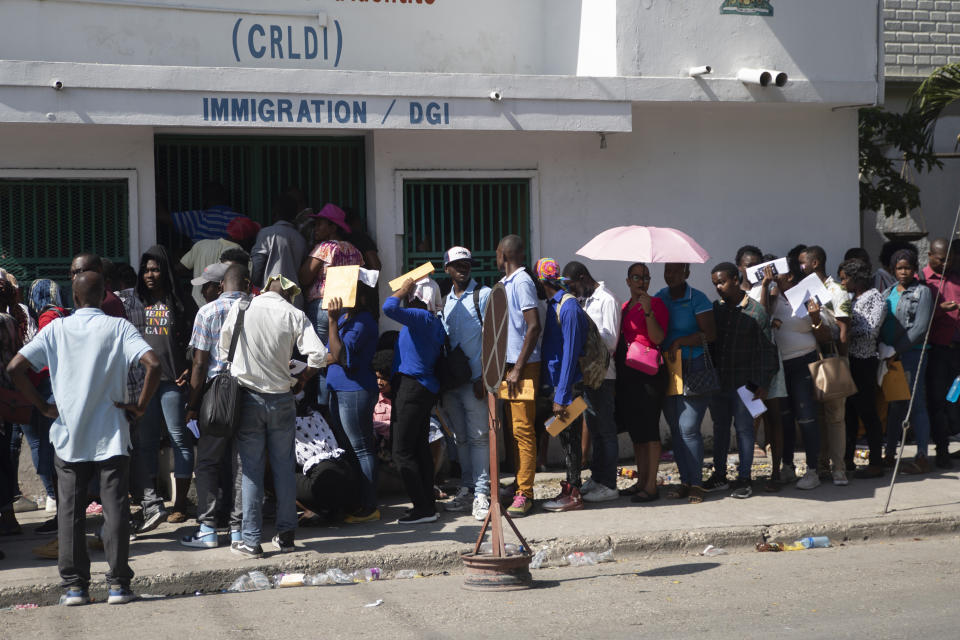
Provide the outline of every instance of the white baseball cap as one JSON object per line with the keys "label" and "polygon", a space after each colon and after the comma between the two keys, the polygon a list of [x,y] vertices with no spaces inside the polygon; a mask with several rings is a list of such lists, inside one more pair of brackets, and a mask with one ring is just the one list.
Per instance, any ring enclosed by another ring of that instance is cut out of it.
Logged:
{"label": "white baseball cap", "polygon": [[203,270],[201,275],[192,279],[191,284],[195,286],[201,286],[207,283],[218,283],[222,281],[230,265],[226,263],[215,263],[206,266]]}
{"label": "white baseball cap", "polygon": [[465,260],[469,261],[473,264],[472,254],[468,248],[458,246],[454,246],[447,250],[444,256],[444,267],[453,262]]}

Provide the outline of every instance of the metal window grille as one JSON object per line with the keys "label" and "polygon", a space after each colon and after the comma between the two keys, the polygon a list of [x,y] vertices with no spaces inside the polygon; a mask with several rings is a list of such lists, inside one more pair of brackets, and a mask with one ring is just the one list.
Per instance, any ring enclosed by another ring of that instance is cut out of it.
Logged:
{"label": "metal window grille", "polygon": [[[0,178],[0,267],[14,274],[22,286],[28,286],[33,279],[49,278],[64,286],[64,295],[69,293],[69,268],[73,255],[85,252],[94,253],[115,262],[127,262],[129,258],[129,201],[127,179],[40,179]],[[69,298],[65,297],[63,303],[70,305]]]}
{"label": "metal window grille", "polygon": [[[470,249],[477,263],[472,274],[478,281],[489,285],[499,279],[496,261],[496,249],[501,238],[510,234],[520,235],[529,248],[530,220],[530,184],[528,179],[444,179],[440,180],[405,180],[403,185],[405,231],[403,243],[404,272],[428,261],[441,268],[445,250],[452,246],[463,246]],[[444,291],[448,289],[449,283],[445,275],[439,272],[435,275]]]}
{"label": "metal window grille", "polygon": [[[336,204],[363,222],[366,217],[365,159],[363,137],[244,137],[159,135],[155,141],[155,158],[158,206],[172,212],[201,208],[201,189],[205,182],[218,182],[227,189],[234,209],[264,225],[272,224],[270,212],[274,198],[291,186],[298,186],[304,193],[309,205],[318,208],[329,202]],[[189,247],[190,240],[177,234],[173,230],[160,228],[157,237],[176,253]]]}

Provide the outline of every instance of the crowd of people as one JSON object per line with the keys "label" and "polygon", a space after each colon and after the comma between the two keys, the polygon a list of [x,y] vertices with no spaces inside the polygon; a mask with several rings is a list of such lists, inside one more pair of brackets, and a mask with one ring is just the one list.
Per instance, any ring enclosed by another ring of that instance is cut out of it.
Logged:
{"label": "crowd of people", "polygon": [[[650,294],[651,266],[637,262],[624,271],[630,298],[622,302],[580,262],[542,258],[529,268],[521,237],[502,238],[495,254],[507,300],[506,370],[500,395],[513,486],[490,487],[487,394],[481,380],[482,332],[491,289],[475,280],[470,248],[449,247],[442,263],[451,288],[445,296],[435,279],[408,280],[380,304],[376,245],[333,203],[313,212],[293,190],[276,199],[273,224],[263,228],[223,204],[171,215],[171,225],[195,244],[177,261],[159,244],[142,255],[137,271],[90,254],[77,255],[70,266],[72,301],[63,301],[57,283],[43,279],[21,288],[10,274],[0,274],[0,391],[7,402],[2,445],[9,448],[26,435],[54,516],[35,531],[58,536],[36,553],[58,559],[67,605],[89,602],[90,568],[83,520],[93,496],[105,515],[99,536],[109,563],[110,603],[130,601],[129,542],[165,522],[186,523],[195,511],[187,496],[195,482],[197,526],[178,541],[189,548],[216,548],[223,529],[234,554],[261,558],[265,511],[275,519],[272,545],[279,553],[294,550],[296,527],[332,520],[357,523],[380,521],[379,469],[393,466],[412,505],[398,521],[402,526],[434,522],[442,509],[486,519],[492,500],[505,500],[513,518],[531,513],[545,419],[564,418],[577,397],[588,404],[583,419],[558,433],[566,471],[559,495],[541,504],[545,511],[562,512],[628,495],[634,504],[668,498],[698,504],[714,491],[749,499],[756,483],[771,492],[789,484],[810,491],[824,480],[843,487],[853,477],[879,478],[893,464],[905,419],[918,452],[900,467],[905,474],[952,468],[948,437],[960,431],[957,404],[947,401],[948,390],[960,370],[960,243],[934,240],[922,271],[915,248],[888,242],[876,272],[863,249],[850,249],[832,277],[823,248],[799,245],[786,254],[786,271],[767,267],[755,283],[746,276],[749,268],[778,258],[749,245],[711,268],[712,293],[689,286],[690,264],[663,265],[664,289]],[[227,372],[240,384],[239,412],[229,434],[208,432],[196,424],[213,379]],[[809,364],[831,357],[845,358],[857,390],[850,397],[820,401]],[[14,460],[2,455],[0,535],[20,533],[13,507],[18,491]],[[350,306],[324,290],[329,267],[360,266],[355,303]],[[438,461],[447,440],[454,445],[461,482],[455,495],[446,497],[436,484]],[[879,389],[884,372],[898,362],[915,397],[883,403]],[[618,434],[623,431],[630,436],[638,475],[635,485],[618,490]],[[680,483],[659,487],[656,473],[662,457],[661,414],[668,425]],[[168,509],[158,487],[160,441],[168,440],[173,456],[173,503]],[[830,300],[809,299],[795,309],[787,292],[813,273],[823,283]],[[755,479],[752,466],[756,445],[770,446],[771,477]],[[709,410],[713,425],[713,472],[705,479],[703,420]],[[869,448],[869,464],[856,466],[854,458],[861,427]],[[739,459],[734,479],[726,472],[732,426]],[[799,433],[806,463],[801,475],[793,463]],[[401,329],[380,332],[380,313]],[[581,480],[588,454],[590,475]]]}

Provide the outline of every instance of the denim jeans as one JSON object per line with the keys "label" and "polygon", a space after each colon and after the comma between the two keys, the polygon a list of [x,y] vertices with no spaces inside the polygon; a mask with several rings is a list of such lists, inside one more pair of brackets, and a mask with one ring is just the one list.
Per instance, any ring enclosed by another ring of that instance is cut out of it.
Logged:
{"label": "denim jeans", "polygon": [[242,480],[242,535],[244,543],[252,547],[259,545],[262,537],[262,514],[265,466],[268,456],[273,476],[274,489],[276,496],[276,524],[277,534],[295,530],[297,525],[296,504],[295,447],[295,422],[296,416],[295,401],[292,393],[266,394],[243,389],[241,393],[240,421],[235,439],[241,460]]}
{"label": "denim jeans", "polygon": [[[917,381],[915,397],[910,417],[910,423],[912,427],[917,447],[917,455],[926,456],[930,440],[931,426],[927,408],[926,382],[927,356],[919,350],[911,349],[901,355],[901,359],[909,388],[913,391],[914,380]],[[888,454],[894,450],[902,433],[902,423],[906,418],[910,401],[899,401],[889,403],[887,416],[887,426],[886,441]]]}
{"label": "denim jeans", "polygon": [[678,395],[664,398],[663,414],[670,426],[673,449],[681,479],[681,483],[692,486],[702,486],[702,472],[704,445],[701,430],[702,421],[710,402],[711,396],[688,396]]}
{"label": "denim jeans", "polygon": [[442,406],[456,438],[457,454],[461,470],[461,486],[473,490],[475,494],[488,495],[490,490],[489,471],[489,420],[487,398],[477,399],[473,391],[473,383],[468,383],[449,391],[443,395]]}
{"label": "denim jeans", "polygon": [[185,425],[185,396],[181,389],[172,381],[161,381],[156,392],[136,428],[139,430],[136,460],[132,462],[138,488],[143,492],[143,509],[151,509],[163,503],[153,489],[158,471],[158,455],[162,427],[165,420],[172,446],[174,461],[174,477],[179,478],[191,478],[194,467],[194,438]]}
{"label": "denim jeans", "polygon": [[[307,303],[306,312],[307,317],[312,323],[317,334],[324,346],[328,346],[329,331],[328,314],[326,310],[322,309],[322,299],[318,299]],[[330,404],[329,393],[326,382],[326,368],[322,368],[316,377],[318,386],[317,399],[318,406],[326,406]]]}
{"label": "denim jeans", "polygon": [[329,395],[331,428],[337,438],[341,432],[346,435],[348,443],[337,441],[343,449],[352,449],[361,470],[360,487],[361,506],[365,508],[377,508],[378,463],[376,441],[373,428],[373,411],[378,398],[377,392],[368,390],[354,391],[339,391],[331,390]]}
{"label": "denim jeans", "polygon": [[[30,447],[34,467],[44,487],[47,496],[52,497],[56,496],[56,479],[54,467],[54,449],[49,437],[50,428],[54,420],[41,414],[38,410],[33,409],[31,423],[19,426]],[[47,378],[37,386],[38,393],[49,402],[53,402],[52,391],[50,379]]]}
{"label": "denim jeans", "polygon": [[816,470],[820,448],[819,404],[816,399],[814,387],[808,364],[820,359],[816,351],[809,354],[783,361],[783,366],[788,394],[787,398],[781,400],[781,417],[784,433],[784,450],[783,459],[785,464],[793,465],[796,442],[796,431],[795,422],[799,426],[803,439],[807,469]]}
{"label": "denim jeans", "polygon": [[709,407],[713,421],[713,432],[714,436],[713,449],[714,472],[722,478],[726,478],[727,461],[729,448],[731,419],[736,431],[739,458],[738,479],[750,481],[755,441],[754,419],[736,391],[721,391],[714,395]]}
{"label": "denim jeans", "polygon": [[616,422],[614,417],[615,401],[615,379],[606,379],[599,389],[584,388],[590,410],[585,413],[587,428],[592,440],[593,453],[591,467],[591,477],[598,483],[612,489],[617,489],[616,476],[619,447]]}

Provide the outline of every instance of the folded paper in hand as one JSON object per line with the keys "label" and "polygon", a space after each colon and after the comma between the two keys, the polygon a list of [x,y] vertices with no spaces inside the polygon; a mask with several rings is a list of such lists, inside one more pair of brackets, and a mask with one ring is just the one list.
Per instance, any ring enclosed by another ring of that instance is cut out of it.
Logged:
{"label": "folded paper in hand", "polygon": [[573,400],[566,408],[566,417],[561,419],[554,415],[544,423],[547,431],[550,435],[555,437],[572,423],[586,410],[587,406],[582,396]]}
{"label": "folded paper in hand", "polygon": [[749,267],[746,271],[747,278],[749,282],[755,284],[761,282],[763,278],[763,272],[767,266],[773,267],[773,271],[774,275],[789,272],[789,267],[786,258],[778,258],[778,259]]}
{"label": "folded paper in hand", "polygon": [[411,279],[415,282],[429,276],[435,271],[435,268],[430,261],[394,279],[389,282],[390,289],[395,292],[400,289],[403,284],[407,279]]}
{"label": "folded paper in hand", "polygon": [[822,306],[832,301],[832,296],[823,284],[819,277],[815,274],[810,274],[793,287],[785,292],[784,294],[793,309],[793,314],[795,317],[802,318],[808,315],[806,304],[809,300],[814,299]]}
{"label": "folded paper in hand", "polygon": [[746,386],[742,386],[736,390],[745,407],[749,410],[752,417],[755,419],[764,413],[767,409],[765,404],[762,400],[754,399],[754,391],[749,390]]}

